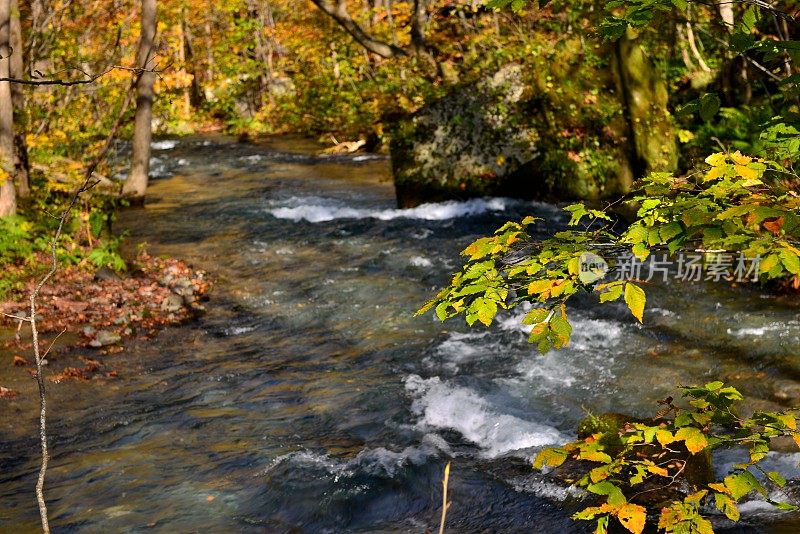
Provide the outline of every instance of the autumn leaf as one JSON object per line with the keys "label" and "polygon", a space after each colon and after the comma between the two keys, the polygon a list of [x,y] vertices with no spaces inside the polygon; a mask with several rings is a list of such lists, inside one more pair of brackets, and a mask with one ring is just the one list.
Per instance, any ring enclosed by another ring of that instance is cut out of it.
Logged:
{"label": "autumn leaf", "polygon": [[643,320],[643,314],[646,302],[646,296],[644,290],[632,283],[628,282],[625,286],[624,295],[624,299],[634,317],[641,323]]}
{"label": "autumn leaf", "polygon": [[768,219],[763,222],[763,226],[772,233],[776,235],[780,235],[782,228],[784,224],[784,217],[780,217],[776,218]]}
{"label": "autumn leaf", "polygon": [[750,168],[742,165],[735,165],[734,169],[739,175],[747,180],[752,180],[758,178],[759,172],[755,169]]}
{"label": "autumn leaf", "polygon": [[753,158],[748,156],[742,155],[740,151],[737,151],[730,155],[731,159],[735,164],[740,165],[746,165],[753,161]]}
{"label": "autumn leaf", "polygon": [[627,530],[635,534],[641,534],[644,528],[647,516],[645,507],[638,505],[629,503],[620,507],[617,513],[618,519]]}
{"label": "autumn leaf", "polygon": [[713,167],[717,167],[725,164],[727,160],[726,154],[722,153],[715,153],[708,156],[705,160],[705,162]]}
{"label": "autumn leaf", "polygon": [[562,464],[567,459],[567,452],[561,449],[547,448],[540,451],[537,455],[533,463],[533,467],[537,469],[541,469],[545,466],[552,467],[556,467]]}
{"label": "autumn leaf", "polygon": [[676,441],[684,441],[687,449],[691,454],[695,454],[701,451],[707,447],[708,443],[706,436],[702,433],[700,429],[693,427],[683,427],[676,432],[675,437]]}

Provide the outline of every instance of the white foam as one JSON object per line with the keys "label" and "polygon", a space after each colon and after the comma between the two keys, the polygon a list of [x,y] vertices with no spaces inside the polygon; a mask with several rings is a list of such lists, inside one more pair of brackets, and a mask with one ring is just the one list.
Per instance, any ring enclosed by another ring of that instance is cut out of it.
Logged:
{"label": "white foam", "polygon": [[433,265],[432,261],[424,257],[418,256],[414,256],[410,258],[409,262],[412,266],[419,267],[430,267]]}
{"label": "white foam", "polygon": [[786,327],[786,323],[773,323],[759,327],[747,327],[735,329],[727,328],[727,333],[736,337],[759,337],[771,332],[782,330]]}
{"label": "white foam", "polygon": [[176,140],[162,140],[160,141],[156,141],[151,143],[151,149],[156,150],[169,150],[175,148],[180,142]]}
{"label": "white foam", "polygon": [[364,473],[375,476],[385,476],[392,478],[405,467],[424,464],[429,458],[437,456],[441,453],[450,454],[449,446],[442,438],[434,434],[426,434],[418,446],[410,446],[400,451],[392,451],[383,447],[362,450],[353,458],[349,460],[341,460],[333,458],[326,454],[320,454],[309,451],[297,451],[277,457],[265,471],[266,474],[282,463],[289,462],[296,466],[314,468],[323,470],[333,476],[335,482],[341,478]]}
{"label": "white foam", "polygon": [[243,327],[232,327],[225,330],[226,335],[231,336],[236,336],[251,332],[251,331],[255,330],[255,327],[249,326],[245,326]]}
{"label": "white foam", "polygon": [[469,332],[465,333],[453,332],[449,334],[448,338],[436,348],[435,356],[426,358],[422,361],[429,367],[433,367],[440,366],[454,373],[459,371],[459,365],[484,357],[491,353],[485,343],[481,343],[481,339],[486,337],[488,332]]}
{"label": "white foam", "polygon": [[171,175],[171,173],[165,161],[160,158],[156,157],[151,157],[150,161],[150,165],[149,176],[154,178],[167,177]]}
{"label": "white foam", "polygon": [[[504,198],[473,199],[465,201],[449,201],[423,204],[415,208],[407,209],[391,209],[375,210],[343,206],[329,200],[321,199],[303,199],[293,198],[287,203],[298,205],[270,208],[266,211],[277,218],[297,221],[304,220],[312,223],[323,222],[339,219],[365,219],[370,218],[382,220],[390,220],[404,218],[409,219],[432,220],[444,220],[477,215],[493,211],[503,211],[520,202],[512,199]],[[310,201],[318,200],[323,202],[317,203],[306,203]]]}
{"label": "white foam", "polygon": [[551,501],[562,502],[569,498],[580,498],[587,493],[577,486],[567,485],[562,485],[537,478],[532,480],[528,478],[522,478],[509,481],[516,491],[533,494]]}
{"label": "white foam", "polygon": [[568,441],[556,428],[507,414],[477,393],[465,387],[454,386],[435,377],[423,380],[419,375],[411,375],[405,379],[406,389],[413,398],[412,411],[420,417],[419,426],[424,427],[451,429],[457,431],[467,440],[479,446],[482,450],[482,456],[492,458],[513,452]]}

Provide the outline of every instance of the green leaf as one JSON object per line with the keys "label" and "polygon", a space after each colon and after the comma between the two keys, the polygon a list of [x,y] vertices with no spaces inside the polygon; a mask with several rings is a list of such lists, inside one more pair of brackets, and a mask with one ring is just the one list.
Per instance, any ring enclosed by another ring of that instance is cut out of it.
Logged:
{"label": "green leaf", "polygon": [[545,308],[534,308],[529,311],[523,319],[522,323],[526,325],[534,325],[540,323],[544,321],[550,313],[550,310]]}
{"label": "green leaf", "polygon": [[781,262],[786,269],[788,271],[793,274],[800,274],[800,260],[798,256],[789,251],[785,251],[781,253]]}
{"label": "green leaf", "polygon": [[626,503],[627,501],[619,487],[608,481],[606,480],[595,484],[588,485],[586,489],[590,492],[595,494],[608,496],[608,503],[614,505],[621,505]]}
{"label": "green leaf", "polygon": [[615,285],[609,287],[600,294],[600,302],[603,303],[617,300],[622,296],[623,290],[622,285]]}
{"label": "green leaf", "polygon": [[711,120],[716,115],[720,108],[721,104],[721,100],[716,94],[710,93],[706,93],[699,99],[699,110],[701,119],[707,122]]}
{"label": "green leaf", "polygon": [[771,472],[767,472],[767,477],[776,485],[781,488],[785,486],[787,481],[779,472],[773,471],[769,471]]}
{"label": "green leaf", "polygon": [[624,299],[634,317],[641,323],[643,320],[643,314],[646,302],[646,295],[643,289],[630,282],[625,284]]}
{"label": "green leaf", "polygon": [[723,493],[714,493],[716,507],[730,519],[735,522],[739,520],[740,516],[740,513],[735,501],[730,497]]}
{"label": "green leaf", "polygon": [[560,316],[557,315],[552,318],[550,322],[550,326],[551,330],[557,334],[562,341],[561,347],[567,344],[570,338],[572,331],[572,327],[568,321]]}

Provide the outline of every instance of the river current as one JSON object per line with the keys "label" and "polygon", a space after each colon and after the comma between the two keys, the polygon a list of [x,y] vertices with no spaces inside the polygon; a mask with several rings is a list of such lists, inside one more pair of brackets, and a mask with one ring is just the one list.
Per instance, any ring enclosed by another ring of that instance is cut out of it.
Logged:
{"label": "river current", "polygon": [[[565,225],[565,217],[556,206],[501,198],[427,204],[412,210],[396,210],[387,159],[368,155],[316,157],[316,145],[282,137],[257,144],[242,144],[219,136],[155,142],[153,180],[146,209],[123,212],[116,227],[129,232],[129,247],[144,241],[149,252],[180,257],[212,274],[216,282],[205,315],[187,325],[129,344],[123,353],[107,357],[121,376],[111,380],[49,384],[52,459],[46,487],[55,532],[422,532],[439,527],[442,467],[452,460],[448,532],[584,532],[589,526],[572,522],[569,515],[583,506],[580,494],[531,470],[530,460],[539,448],[571,439],[584,414],[615,411],[644,417],[658,410],[656,401],[676,392],[674,386],[720,379],[742,388],[755,408],[778,409],[800,399],[800,318],[797,304],[752,288],[733,288],[717,283],[654,284],[649,290],[644,326],[636,323],[622,303],[601,306],[588,297],[570,309],[575,334],[569,347],[541,357],[528,342],[521,310],[502,313],[494,326],[468,329],[460,318],[441,325],[431,314],[414,319],[413,313],[460,265],[459,250],[504,223],[531,214],[547,219],[537,229],[544,236]],[[34,382],[5,363],[0,378],[22,393],[17,400],[0,404],[0,532],[36,532],[38,516],[33,491],[38,460]],[[800,521],[757,500],[743,505],[743,532],[796,532]],[[768,464],[799,479],[797,451],[771,453]],[[718,470],[735,459],[718,458]]]}

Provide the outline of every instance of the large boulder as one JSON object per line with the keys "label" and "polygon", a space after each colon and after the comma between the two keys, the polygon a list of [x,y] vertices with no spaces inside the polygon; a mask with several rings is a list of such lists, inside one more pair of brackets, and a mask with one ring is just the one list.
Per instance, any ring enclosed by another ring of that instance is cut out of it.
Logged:
{"label": "large boulder", "polygon": [[[452,87],[446,96],[421,108],[416,114],[395,124],[390,132],[390,150],[399,207],[411,207],[423,202],[493,195],[550,200],[586,199],[591,200],[614,197],[628,190],[635,175],[651,170],[673,170],[674,138],[662,86],[636,42],[629,42],[627,35],[625,44],[583,42],[579,37],[541,44],[532,50],[524,63],[510,63],[474,82]],[[648,90],[657,92],[658,120],[641,121],[645,106],[636,104],[646,99]],[[629,74],[626,61],[633,58],[637,77]],[[639,113],[632,117],[630,106]]]}

